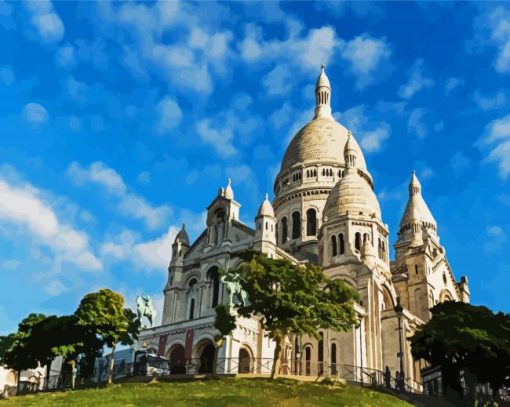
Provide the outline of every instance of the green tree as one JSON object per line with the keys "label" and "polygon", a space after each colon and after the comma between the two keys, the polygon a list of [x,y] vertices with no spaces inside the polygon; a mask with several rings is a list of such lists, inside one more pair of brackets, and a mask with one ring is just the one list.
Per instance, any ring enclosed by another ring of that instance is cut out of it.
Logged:
{"label": "green tree", "polygon": [[447,385],[460,393],[460,370],[465,369],[475,375],[479,383],[490,383],[493,391],[497,391],[510,373],[510,315],[500,312],[496,314],[484,306],[476,306],[460,302],[443,302],[431,308],[432,318],[417,331],[411,338],[412,353],[417,358],[425,359],[433,365],[441,365]]}
{"label": "green tree", "polygon": [[1,362],[18,372],[18,387],[21,371],[37,367],[38,360],[31,345],[30,339],[33,327],[42,320],[47,317],[43,314],[39,314],[31,313],[18,324],[18,332],[8,335],[8,339],[3,339],[4,347],[4,354]]}
{"label": "green tree", "polygon": [[78,323],[78,318],[74,315],[68,316],[50,316],[42,320],[33,326],[29,342],[29,345],[33,353],[38,360],[44,361],[47,367],[47,385],[49,381],[50,366],[53,359],[57,356],[62,356],[65,362],[71,366],[72,376],[72,386],[74,389],[75,381],[75,367],[78,356],[87,350],[84,345],[87,334],[86,328]]}
{"label": "green tree", "polygon": [[358,322],[354,306],[354,302],[358,297],[357,293],[343,281],[329,279],[318,266],[296,264],[286,259],[272,259],[263,254],[250,251],[246,251],[238,254],[242,261],[237,269],[232,271],[239,275],[242,287],[248,295],[249,302],[245,304],[237,304],[236,308],[240,316],[249,317],[254,314],[261,317],[262,327],[268,332],[268,336],[276,342],[271,378],[275,377],[279,369],[281,351],[286,337],[292,334],[299,335],[308,335],[320,339],[319,329],[332,329],[338,331],[348,331]]}
{"label": "green tree", "polygon": [[213,375],[215,375],[217,368],[217,362],[219,350],[223,345],[225,337],[231,333],[235,329],[236,325],[236,317],[230,313],[230,305],[221,304],[215,307],[215,321],[214,325],[219,333],[215,337],[215,351],[213,361]]}
{"label": "green tree", "polygon": [[115,352],[117,343],[128,344],[132,344],[137,337],[140,328],[140,324],[135,315],[130,309],[125,309],[123,296],[108,289],[101,289],[100,291],[85,295],[80,304],[75,314],[78,319],[78,324],[83,326],[95,333],[101,342],[112,349],[109,369],[108,384],[112,383]]}
{"label": "green tree", "polygon": [[9,351],[14,345],[16,341],[16,333],[12,333],[4,336],[0,336],[0,365],[4,365],[5,363],[4,359],[6,355]]}

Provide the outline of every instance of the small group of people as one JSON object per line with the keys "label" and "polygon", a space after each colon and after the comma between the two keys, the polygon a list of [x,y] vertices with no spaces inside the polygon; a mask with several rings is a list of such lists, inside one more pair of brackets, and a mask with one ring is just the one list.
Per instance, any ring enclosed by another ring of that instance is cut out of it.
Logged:
{"label": "small group of people", "polygon": [[[394,388],[397,392],[401,392],[405,391],[405,375],[403,371],[402,372],[396,371],[395,378],[395,388]],[[391,389],[392,389],[391,380],[392,379],[391,372],[388,366],[386,366],[384,373],[384,379],[386,388]]]}

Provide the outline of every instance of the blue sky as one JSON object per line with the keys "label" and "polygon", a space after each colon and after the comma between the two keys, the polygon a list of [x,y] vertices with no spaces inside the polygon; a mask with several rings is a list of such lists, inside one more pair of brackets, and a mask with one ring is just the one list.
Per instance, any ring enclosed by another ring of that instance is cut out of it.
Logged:
{"label": "blue sky", "polygon": [[510,69],[510,7],[504,3],[304,3],[214,3],[7,2],[0,0],[0,332],[12,331],[28,312],[71,313],[84,293],[106,286],[123,293],[130,304],[141,291],[153,296],[160,307],[171,243],[182,222],[187,224],[193,239],[204,226],[204,209],[230,176],[244,221],[250,225],[265,192],[272,194],[273,180],[289,138],[313,116],[313,84],[324,62],[333,87],[332,104],[335,117],[350,129],[361,144],[380,199],[384,221],[389,225],[393,243],[407,196],[407,186],[412,168],[416,168],[455,276],[468,275],[473,302],[510,312]]}

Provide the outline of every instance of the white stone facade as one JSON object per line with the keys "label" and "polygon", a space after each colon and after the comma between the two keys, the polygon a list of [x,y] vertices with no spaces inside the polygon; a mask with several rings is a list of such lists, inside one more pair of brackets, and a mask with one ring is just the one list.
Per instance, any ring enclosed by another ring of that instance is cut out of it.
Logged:
{"label": "white stone facade", "polygon": [[[407,339],[420,324],[430,319],[429,308],[438,302],[448,300],[469,302],[469,290],[466,277],[456,281],[446,258],[444,246],[440,246],[436,223],[421,194],[421,185],[413,173],[409,187],[409,200],[402,218],[395,247],[395,261],[389,259],[390,232],[383,220],[373,183],[360,147],[352,134],[332,117],[330,104],[331,86],[323,68],[316,83],[316,106],[314,118],[297,133],[289,144],[274,184],[274,199],[271,204],[266,196],[255,218],[255,230],[239,221],[240,204],[236,201],[230,181],[208,207],[207,225],[203,233],[191,245],[184,227],[174,241],[168,281],[164,289],[165,297],[162,326],[145,330],[139,340],[170,359],[176,373],[183,373],[180,363],[193,367],[186,373],[209,372],[214,338],[214,307],[220,303],[229,303],[228,295],[219,278],[217,270],[235,268],[237,260],[230,255],[239,250],[249,248],[263,252],[274,258],[284,257],[296,262],[310,262],[322,266],[327,276],[344,280],[360,293],[360,303],[355,305],[362,325],[344,333],[324,331],[320,341],[308,337],[290,338],[282,356],[282,373],[359,375],[354,367],[383,371],[387,365],[393,373],[400,369],[399,350],[399,335],[402,342],[404,371],[407,378],[419,381],[421,363],[412,359]],[[258,318],[239,319],[237,328],[220,349],[218,370],[226,372],[266,372],[264,362],[272,357],[274,346],[261,329]],[[394,308],[399,296],[404,309],[401,319],[402,329],[398,331],[398,318]]]}

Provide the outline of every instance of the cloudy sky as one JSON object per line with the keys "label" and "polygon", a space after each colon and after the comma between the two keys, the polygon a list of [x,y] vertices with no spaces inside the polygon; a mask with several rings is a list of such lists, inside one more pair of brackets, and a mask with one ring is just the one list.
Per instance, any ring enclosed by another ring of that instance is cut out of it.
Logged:
{"label": "cloudy sky", "polygon": [[510,6],[500,3],[302,3],[206,3],[13,2],[0,1],[0,334],[11,331],[28,312],[71,313],[84,293],[106,286],[123,293],[131,304],[140,292],[152,295],[160,306],[172,240],[183,221],[194,239],[204,226],[204,209],[231,176],[242,219],[250,225],[265,192],[272,194],[272,184],[285,148],[292,135],[313,116],[313,84],[324,62],[333,87],[332,103],[336,118],[353,131],[364,151],[393,240],[406,201],[409,176],[414,167],[423,184],[424,195],[439,224],[440,237],[456,277],[468,275],[473,302],[510,312]]}

